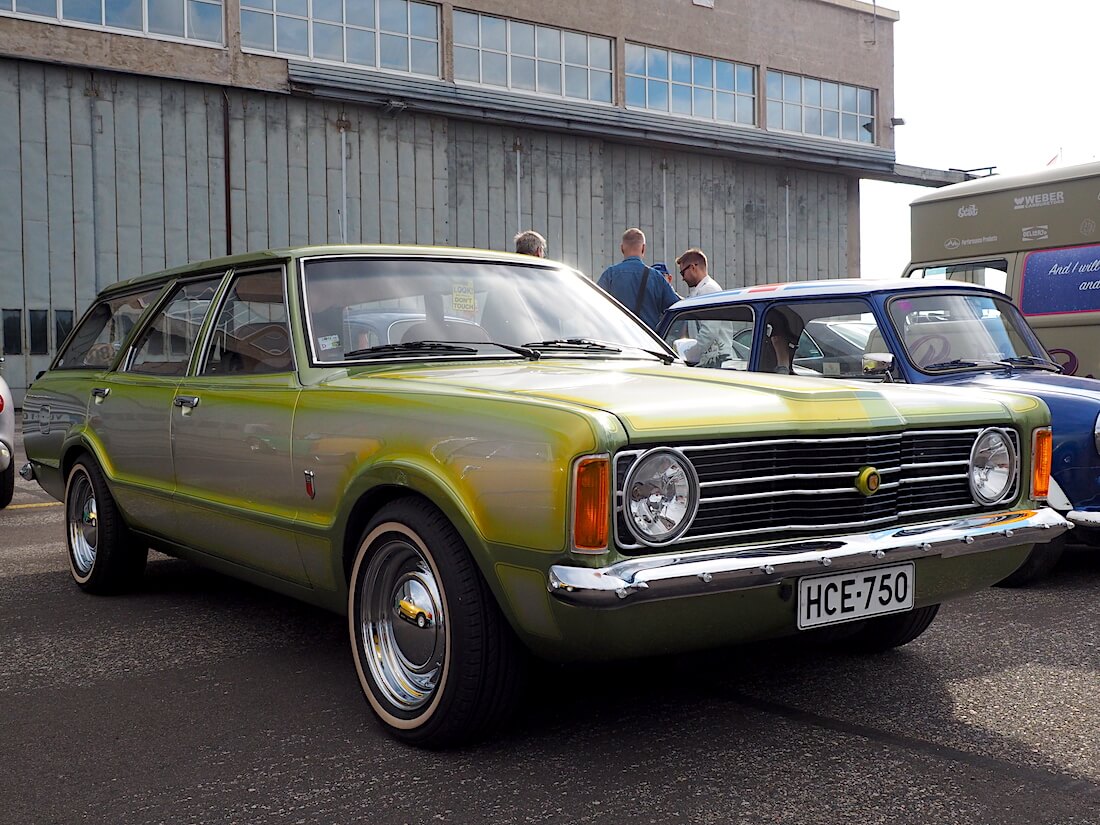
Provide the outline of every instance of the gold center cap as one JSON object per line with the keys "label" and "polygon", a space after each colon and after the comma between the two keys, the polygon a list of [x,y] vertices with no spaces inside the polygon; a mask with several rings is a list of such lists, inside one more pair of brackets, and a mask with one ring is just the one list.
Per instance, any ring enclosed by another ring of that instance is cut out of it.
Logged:
{"label": "gold center cap", "polygon": [[878,471],[873,467],[864,467],[858,472],[855,484],[856,489],[863,495],[868,497],[877,492],[881,485],[881,478]]}

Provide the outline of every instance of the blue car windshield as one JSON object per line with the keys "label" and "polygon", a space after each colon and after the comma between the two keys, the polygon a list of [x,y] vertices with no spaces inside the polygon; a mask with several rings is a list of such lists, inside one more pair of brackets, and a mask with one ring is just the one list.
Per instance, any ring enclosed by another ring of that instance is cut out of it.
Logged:
{"label": "blue car windshield", "polygon": [[306,259],[301,269],[308,335],[314,362],[333,363],[360,362],[377,358],[512,358],[525,353],[528,357],[581,358],[639,358],[647,352],[672,360],[663,343],[586,278],[567,267],[537,266],[478,260],[339,256]]}
{"label": "blue car windshield", "polygon": [[987,366],[991,363],[1006,362],[1024,366],[1030,360],[1045,361],[1051,360],[1015,307],[1006,300],[982,294],[954,294],[937,292],[898,296],[889,303],[889,314],[911,362],[929,373],[961,368]]}

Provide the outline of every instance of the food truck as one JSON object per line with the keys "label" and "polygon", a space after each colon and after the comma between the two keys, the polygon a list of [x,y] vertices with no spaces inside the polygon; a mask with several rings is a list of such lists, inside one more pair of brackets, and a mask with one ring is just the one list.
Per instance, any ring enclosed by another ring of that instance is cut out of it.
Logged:
{"label": "food truck", "polygon": [[947,186],[920,197],[911,203],[911,261],[903,274],[916,278],[946,278],[973,282],[1004,291],[1013,299],[1048,351],[1067,374],[1098,378],[1100,373],[1100,163],[1089,163],[1012,176],[991,176]]}

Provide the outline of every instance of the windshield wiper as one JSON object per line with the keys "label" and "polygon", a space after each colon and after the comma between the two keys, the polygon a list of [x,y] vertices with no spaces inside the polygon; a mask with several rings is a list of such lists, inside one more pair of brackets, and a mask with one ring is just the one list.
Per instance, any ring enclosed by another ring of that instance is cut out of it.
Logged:
{"label": "windshield wiper", "polygon": [[673,354],[629,345],[615,345],[584,338],[568,338],[564,339],[555,339],[538,342],[529,342],[523,346],[538,349],[547,349],[568,350],[592,352],[621,353],[624,348],[638,351],[654,357],[666,364],[671,364],[676,360]]}
{"label": "windshield wiper", "polygon": [[541,357],[539,353],[531,348],[489,341],[453,341],[449,342],[439,341],[412,341],[395,344],[390,344],[354,350],[345,354],[344,358],[378,354],[396,354],[421,351],[436,352],[477,353],[476,346],[487,345],[495,346],[518,354],[529,360],[537,360]]}
{"label": "windshield wiper", "polygon": [[923,365],[921,369],[930,370],[934,370],[956,368],[973,368],[985,365],[998,365],[998,362],[989,361],[987,362],[982,362],[971,360],[955,359],[949,361],[939,362]]}
{"label": "windshield wiper", "polygon": [[1038,356],[1018,356],[1014,357],[1002,359],[1006,362],[1013,365],[1024,364],[1037,367],[1048,370],[1058,372],[1062,371],[1061,366],[1054,362]]}
{"label": "windshield wiper", "polygon": [[451,343],[435,341],[412,341],[395,344],[389,344],[353,350],[344,354],[345,358],[369,355],[376,355],[401,354],[413,352],[440,352],[473,353],[477,352],[476,348]]}
{"label": "windshield wiper", "polygon": [[567,338],[563,339],[554,339],[537,342],[527,342],[523,346],[535,349],[558,349],[584,351],[594,351],[618,353],[622,352],[621,348],[608,344],[584,338]]}

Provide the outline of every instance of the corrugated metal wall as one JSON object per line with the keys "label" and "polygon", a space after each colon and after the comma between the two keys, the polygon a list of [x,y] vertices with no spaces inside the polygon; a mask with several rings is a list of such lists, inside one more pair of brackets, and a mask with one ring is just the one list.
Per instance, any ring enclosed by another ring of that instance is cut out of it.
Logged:
{"label": "corrugated metal wall", "polygon": [[784,278],[789,269],[799,277],[846,277],[849,182],[845,176],[757,165],[726,158],[360,106],[12,60],[0,62],[0,308],[22,310],[22,355],[7,354],[4,375],[20,400],[29,376],[46,367],[56,346],[52,311],[47,354],[29,355],[28,310],[85,310],[98,289],[119,279],[233,251],[318,242],[419,243],[509,249],[515,232],[532,227],[548,237],[551,255],[595,276],[619,258],[618,237],[629,226],[640,226],[649,235],[649,261],[672,260],[688,246],[700,246],[710,255],[712,275],[727,287]]}

